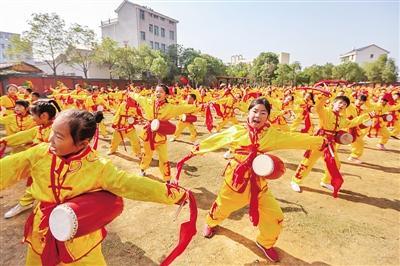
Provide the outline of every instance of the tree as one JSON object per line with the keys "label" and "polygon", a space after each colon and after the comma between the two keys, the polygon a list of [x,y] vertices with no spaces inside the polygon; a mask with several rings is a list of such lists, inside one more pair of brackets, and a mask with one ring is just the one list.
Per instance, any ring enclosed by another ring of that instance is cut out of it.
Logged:
{"label": "tree", "polygon": [[67,34],[65,30],[65,22],[57,14],[53,13],[51,14],[46,13],[42,14],[33,14],[33,18],[28,23],[30,26],[30,30],[23,33],[22,41],[31,43],[34,57],[45,62],[52,70],[55,76],[57,73],[57,67],[65,60],[60,55],[65,53],[67,46]]}
{"label": "tree", "polygon": [[393,83],[397,81],[398,71],[397,73],[397,68],[395,64],[395,61],[391,58],[389,58],[382,72],[382,80],[387,83]]}
{"label": "tree", "polygon": [[204,78],[207,71],[207,62],[204,58],[198,57],[196,57],[193,61],[193,63],[189,64],[187,69],[189,74],[189,78],[195,81],[195,86],[196,88],[198,84],[202,82]]}
{"label": "tree", "polygon": [[207,68],[204,82],[206,85],[210,85],[216,81],[216,76],[226,75],[226,67],[224,63],[219,59],[210,55],[206,54],[201,54],[201,58],[202,58],[206,60]]}
{"label": "tree", "polygon": [[266,82],[267,84],[271,84],[272,81],[275,77],[275,71],[279,62],[278,57],[275,53],[267,52],[263,52],[256,58],[255,58],[253,62],[252,75],[255,79],[257,81],[262,83]]}
{"label": "tree", "polygon": [[126,47],[117,48],[116,53],[116,59],[115,63],[112,68],[112,72],[121,77],[127,78],[130,82],[135,76],[141,75],[141,70],[137,65],[137,53],[134,48],[128,46]]}
{"label": "tree", "polygon": [[396,81],[397,77],[397,68],[393,59],[388,59],[386,54],[379,56],[375,61],[374,61],[370,63],[366,63],[364,66],[365,73],[369,81],[374,82],[380,83],[384,82],[388,82],[388,83]]}
{"label": "tree", "polygon": [[291,67],[287,64],[279,64],[278,63],[277,68],[275,71],[276,78],[273,80],[272,84],[281,86],[288,85],[290,82],[291,81],[290,74],[292,71]]}
{"label": "tree", "polygon": [[201,56],[201,52],[196,50],[192,48],[184,48],[181,53],[178,53],[178,67],[181,68],[182,72],[182,74],[188,74],[188,67],[194,60],[196,58]]}
{"label": "tree", "polygon": [[356,63],[354,62],[346,62],[341,64],[334,67],[332,73],[332,78],[335,79],[342,79],[346,80],[350,82],[358,82],[363,81],[366,79],[364,70]]}
{"label": "tree", "polygon": [[240,63],[233,65],[228,66],[226,70],[226,71],[229,76],[238,77],[248,77],[250,73],[251,69],[251,65],[247,63],[241,62]]}
{"label": "tree", "polygon": [[21,61],[25,59],[31,59],[32,57],[32,45],[29,40],[23,38],[22,39],[20,35],[13,35],[10,40],[10,46],[6,51],[6,55],[12,60]]}
{"label": "tree", "polygon": [[110,82],[112,79],[112,69],[116,63],[117,62],[118,54],[117,49],[118,51],[118,46],[117,42],[107,37],[102,40],[101,44],[96,47],[95,50],[94,60],[100,64],[105,66],[108,67],[110,75]]}
{"label": "tree", "polygon": [[168,65],[164,58],[160,56],[159,56],[154,59],[153,60],[150,69],[151,73],[156,77],[157,77],[158,82],[161,82],[162,79],[165,78],[168,72]]}
{"label": "tree", "polygon": [[84,74],[86,80],[89,67],[92,62],[94,58],[96,44],[95,35],[94,31],[85,26],[82,26],[78,24],[73,24],[70,28],[68,33],[69,37],[68,36],[69,45],[66,52],[66,61],[68,65],[73,66],[77,66]]}

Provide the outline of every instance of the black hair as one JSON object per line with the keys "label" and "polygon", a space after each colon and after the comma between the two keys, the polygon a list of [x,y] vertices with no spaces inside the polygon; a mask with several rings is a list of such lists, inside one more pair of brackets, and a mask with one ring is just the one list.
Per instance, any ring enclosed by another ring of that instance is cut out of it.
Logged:
{"label": "black hair", "polygon": [[191,94],[188,95],[191,96],[195,101],[197,99],[196,95],[191,93]]}
{"label": "black hair", "polygon": [[15,105],[19,105],[23,106],[26,110],[29,106],[29,102],[24,100],[17,100],[15,103]]}
{"label": "black hair", "polygon": [[344,101],[347,105],[348,107],[350,104],[350,100],[347,96],[341,95],[343,96],[339,96],[335,97],[334,102],[340,100]]}
{"label": "black hair", "polygon": [[97,123],[100,123],[104,117],[102,112],[96,112],[92,113],[87,111],[81,110],[71,109],[61,113],[60,116],[68,118],[68,124],[73,141],[75,145],[82,141],[87,139],[90,140],[92,139],[96,131]]}
{"label": "black hair", "polygon": [[268,117],[271,112],[271,105],[267,99],[265,98],[258,98],[253,100],[252,100],[248,108],[248,112],[249,111],[255,106],[259,104],[265,105],[264,106],[266,109],[268,113]]}
{"label": "black hair", "polygon": [[50,121],[52,119],[56,116],[58,110],[59,113],[61,110],[61,109],[56,101],[52,100],[39,100],[35,102],[34,102],[31,107],[30,109],[30,113],[39,116],[44,113],[47,113],[49,116]]}
{"label": "black hair", "polygon": [[27,92],[32,93],[32,89],[30,88],[26,88]]}
{"label": "black hair", "polygon": [[35,96],[39,98],[40,98],[41,95],[37,92],[31,92],[33,93],[30,95]]}
{"label": "black hair", "polygon": [[161,87],[167,95],[171,94],[169,92],[169,90],[168,86],[167,86],[164,84],[159,84],[155,87],[158,88],[156,87]]}
{"label": "black hair", "polygon": [[306,95],[308,93],[310,95],[312,103],[315,104],[314,94],[311,92],[306,92]]}
{"label": "black hair", "polygon": [[367,96],[363,94],[358,96],[358,100],[365,101],[363,102],[367,101]]}

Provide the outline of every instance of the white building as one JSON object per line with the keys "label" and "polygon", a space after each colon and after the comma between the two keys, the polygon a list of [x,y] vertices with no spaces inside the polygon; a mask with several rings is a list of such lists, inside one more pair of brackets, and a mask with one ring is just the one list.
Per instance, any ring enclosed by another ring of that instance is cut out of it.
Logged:
{"label": "white building", "polygon": [[24,61],[31,62],[32,60],[32,54],[22,55],[18,57],[20,58],[9,58],[6,53],[6,50],[11,46],[10,42],[12,37],[15,36],[19,36],[19,34],[0,31],[0,63],[16,61]]}
{"label": "white building", "polygon": [[135,47],[137,47],[142,44],[148,44],[151,48],[165,51],[168,46],[173,44],[177,44],[177,25],[178,21],[174,19],[156,12],[149,8],[135,4],[126,0],[124,0],[115,11],[119,16],[116,18],[101,22],[102,36],[103,38],[108,37],[118,42],[121,46],[125,45]]}
{"label": "white building", "polygon": [[252,63],[252,60],[245,59],[243,56],[244,55],[239,54],[241,55],[232,55],[231,58],[231,62],[227,64],[232,65],[236,65],[240,63],[245,63],[247,64]]}
{"label": "white building", "polygon": [[289,64],[290,60],[290,54],[285,52],[280,52],[279,55],[279,63],[282,64]]}
{"label": "white building", "polygon": [[342,55],[340,55],[340,58],[341,62],[354,62],[359,64],[362,63],[371,62],[375,60],[381,55],[386,54],[386,55],[390,53],[390,52],[374,44],[372,44],[361,48],[355,49],[354,49]]}

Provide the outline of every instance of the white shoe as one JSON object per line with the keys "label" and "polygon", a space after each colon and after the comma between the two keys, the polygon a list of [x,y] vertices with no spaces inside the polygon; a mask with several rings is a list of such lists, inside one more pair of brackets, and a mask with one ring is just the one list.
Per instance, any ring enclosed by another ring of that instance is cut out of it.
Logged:
{"label": "white shoe", "polygon": [[173,137],[169,139],[170,142],[174,142],[175,141],[175,137]]}
{"label": "white shoe", "polygon": [[144,170],[141,170],[139,175],[143,177],[147,175],[146,174]]}
{"label": "white shoe", "polygon": [[386,150],[386,149],[384,145],[385,144],[378,144],[375,146],[381,150]]}
{"label": "white shoe", "polygon": [[325,182],[320,182],[320,186],[325,188],[333,192],[334,191],[334,187],[330,184],[324,183]]}
{"label": "white shoe", "polygon": [[109,151],[105,154],[110,155],[112,155],[116,153],[113,151]]}
{"label": "white shoe", "polygon": [[296,182],[292,181],[291,181],[290,185],[291,185],[292,190],[296,192],[301,192],[301,188],[300,187]]}
{"label": "white shoe", "polygon": [[230,150],[229,150],[223,155],[224,159],[229,159],[233,158],[233,155],[232,155]]}
{"label": "white shoe", "polygon": [[33,207],[33,203],[29,204],[30,205],[23,206],[18,203],[18,204],[5,213],[4,216],[5,219],[11,218],[23,212],[32,208]]}
{"label": "white shoe", "polygon": [[355,158],[350,156],[349,158],[348,156],[348,161],[352,162],[356,164],[362,164],[362,161],[357,158]]}

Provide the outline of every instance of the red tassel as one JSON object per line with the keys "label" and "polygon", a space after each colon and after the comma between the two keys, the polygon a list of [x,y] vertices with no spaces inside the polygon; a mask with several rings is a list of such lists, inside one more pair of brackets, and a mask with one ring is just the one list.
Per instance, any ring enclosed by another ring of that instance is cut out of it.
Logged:
{"label": "red tassel", "polygon": [[327,168],[329,173],[331,177],[331,184],[334,188],[333,197],[335,197],[336,198],[341,186],[342,185],[344,181],[342,176],[336,164],[335,158],[333,157],[335,156],[330,153],[333,152],[333,146],[331,142],[324,150],[324,157]]}
{"label": "red tassel", "polygon": [[205,112],[205,124],[207,128],[207,129],[210,133],[213,127],[213,117],[211,111],[210,105],[207,105]]}
{"label": "red tassel", "polygon": [[178,256],[182,254],[191,241],[193,237],[197,232],[196,226],[197,216],[197,207],[195,199],[193,194],[191,191],[187,191],[189,198],[190,217],[189,221],[182,223],[180,227],[180,234],[179,241],[176,247],[172,251],[164,260],[160,265],[165,266],[170,265]]}
{"label": "red tassel", "polygon": [[305,120],[305,127],[300,131],[303,133],[307,133],[311,127],[311,123],[310,114],[308,110],[307,111],[306,109],[304,118]]}
{"label": "red tassel", "polygon": [[99,137],[99,129],[97,125],[94,137],[93,149],[96,150],[97,150]]}

